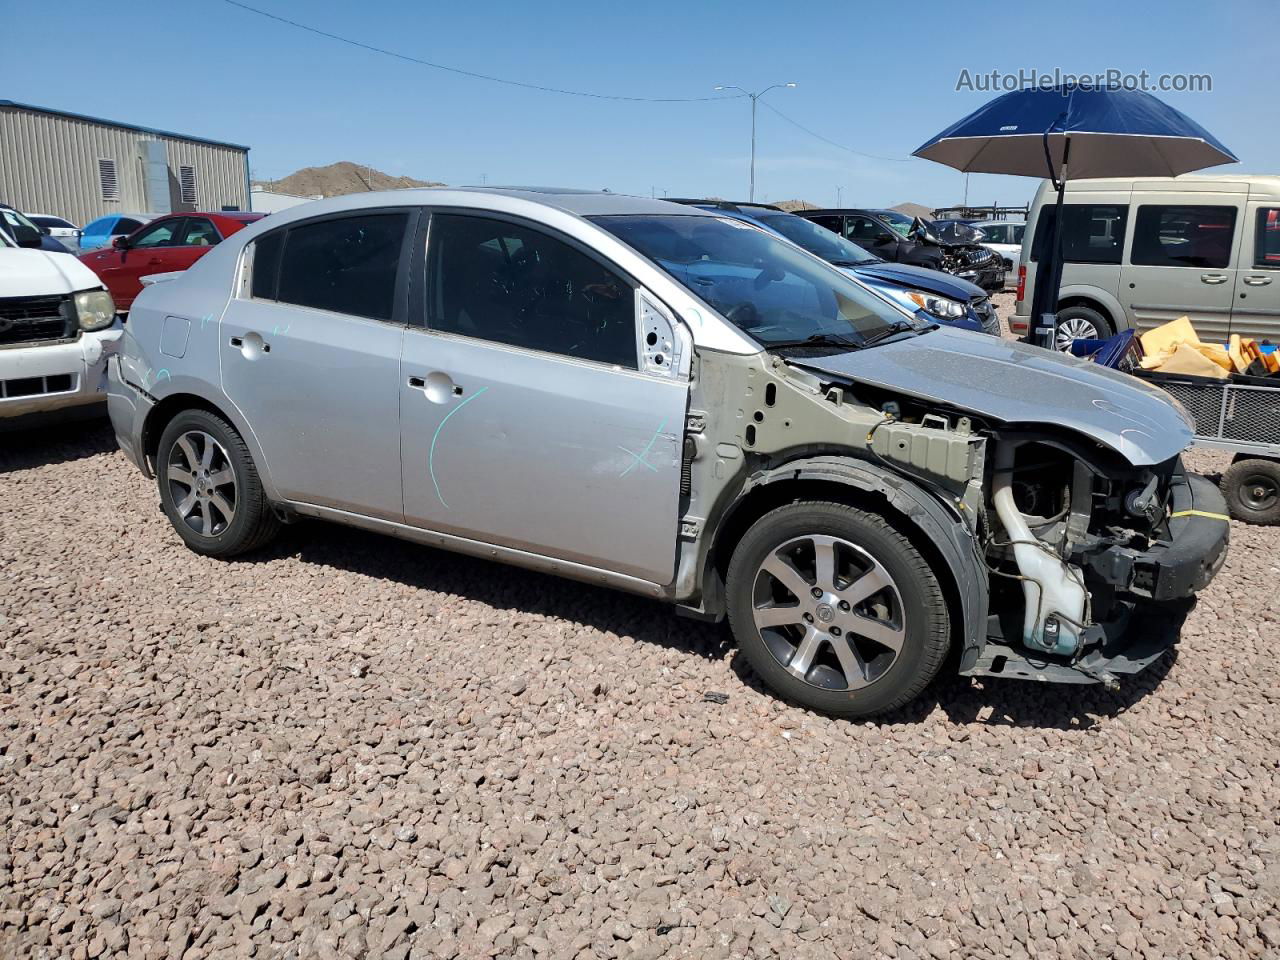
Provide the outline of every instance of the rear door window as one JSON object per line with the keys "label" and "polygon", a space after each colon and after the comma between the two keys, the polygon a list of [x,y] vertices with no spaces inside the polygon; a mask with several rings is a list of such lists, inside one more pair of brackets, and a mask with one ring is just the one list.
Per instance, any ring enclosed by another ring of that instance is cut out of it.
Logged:
{"label": "rear door window", "polygon": [[408,212],[363,214],[301,224],[289,228],[280,260],[277,300],[305,307],[386,321],[393,319],[397,278],[408,217]]}
{"label": "rear door window", "polygon": [[211,246],[220,242],[221,237],[212,221],[202,217],[187,218],[187,227],[181,242],[185,246]]}
{"label": "rear door window", "polygon": [[[1119,265],[1121,263],[1129,208],[1127,204],[1064,204],[1063,250],[1064,262],[1074,263]],[[1033,261],[1040,260],[1052,239],[1055,216],[1055,206],[1045,205],[1041,210],[1036,229],[1031,255]]]}
{"label": "rear door window", "polygon": [[1138,207],[1130,262],[1135,265],[1168,266],[1217,269],[1225,268],[1230,264],[1237,209],[1232,206],[1200,205],[1143,205]]}
{"label": "rear door window", "polygon": [[1280,269],[1280,208],[1261,208],[1257,212],[1254,252],[1254,267]]}

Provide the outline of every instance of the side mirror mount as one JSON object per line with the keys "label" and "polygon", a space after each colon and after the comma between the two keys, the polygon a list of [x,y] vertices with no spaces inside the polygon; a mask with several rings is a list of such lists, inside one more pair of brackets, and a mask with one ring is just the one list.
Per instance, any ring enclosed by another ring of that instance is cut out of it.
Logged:
{"label": "side mirror mount", "polygon": [[129,248],[129,243],[127,235],[117,235],[112,240],[112,247],[121,250],[125,250]]}

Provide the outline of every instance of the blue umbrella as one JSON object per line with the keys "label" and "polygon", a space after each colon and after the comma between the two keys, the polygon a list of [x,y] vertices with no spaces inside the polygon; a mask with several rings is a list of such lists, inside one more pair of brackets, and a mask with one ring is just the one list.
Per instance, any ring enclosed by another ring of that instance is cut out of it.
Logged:
{"label": "blue umbrella", "polygon": [[1041,320],[1036,330],[1043,345],[1052,345],[1061,269],[1062,206],[1067,178],[1174,176],[1239,159],[1196,122],[1148,93],[1111,86],[1056,86],[1018,90],[1000,96],[927,141],[912,154],[965,171],[1051,178],[1057,191],[1053,241],[1048,256],[1043,259],[1031,314]]}

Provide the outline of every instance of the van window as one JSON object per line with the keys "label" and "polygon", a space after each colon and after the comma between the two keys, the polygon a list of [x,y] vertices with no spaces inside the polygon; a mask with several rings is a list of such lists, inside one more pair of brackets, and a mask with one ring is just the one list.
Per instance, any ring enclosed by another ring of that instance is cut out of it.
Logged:
{"label": "van window", "polygon": [[[1063,262],[1119,265],[1121,262],[1129,205],[1106,204],[1064,204]],[[1046,204],[1040,211],[1031,252],[1031,261],[1039,261],[1051,240],[1056,211],[1054,206]]]}
{"label": "van window", "polygon": [[592,258],[553,236],[509,222],[465,215],[433,214],[430,230],[429,328],[539,351],[637,369],[635,301],[632,285]]}
{"label": "van window", "polygon": [[1280,208],[1265,208],[1257,210],[1257,217],[1254,250],[1254,267],[1280,268]]}
{"label": "van window", "polygon": [[394,312],[396,280],[408,213],[387,213],[344,217],[301,224],[289,229],[280,265],[277,300],[306,307],[380,320],[391,320]]}
{"label": "van window", "polygon": [[1189,205],[1143,205],[1139,206],[1136,218],[1131,260],[1134,265],[1173,266],[1200,268],[1225,268],[1230,264],[1237,208],[1230,206]]}

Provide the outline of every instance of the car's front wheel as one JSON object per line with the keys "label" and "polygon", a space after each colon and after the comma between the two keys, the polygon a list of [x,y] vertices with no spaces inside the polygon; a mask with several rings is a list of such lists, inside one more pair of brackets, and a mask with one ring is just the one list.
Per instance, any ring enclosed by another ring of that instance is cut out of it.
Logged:
{"label": "car's front wheel", "polygon": [[160,437],[156,461],[156,472],[162,506],[172,525],[192,551],[212,556],[225,557],[249,551],[264,545],[278,532],[279,522],[267,501],[255,466],[240,434],[220,416],[203,409],[185,410],[170,421]]}
{"label": "car's front wheel", "polygon": [[949,644],[949,613],[935,570],[910,541],[879,516],[839,503],[809,500],[779,507],[758,520],[738,543],[729,566],[726,583],[730,623],[743,654],[759,676],[777,693],[814,710],[845,717],[865,716],[891,710],[917,697],[938,671]]}

